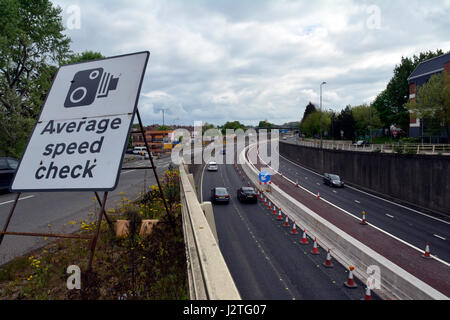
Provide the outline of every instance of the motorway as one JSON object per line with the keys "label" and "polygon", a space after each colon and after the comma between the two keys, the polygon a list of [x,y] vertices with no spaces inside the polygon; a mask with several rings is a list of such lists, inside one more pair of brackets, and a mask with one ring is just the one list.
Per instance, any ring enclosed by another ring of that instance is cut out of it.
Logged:
{"label": "motorway", "polygon": [[[329,300],[360,300],[364,295],[364,285],[358,281],[359,287],[355,289],[348,289],[342,284],[347,280],[348,274],[345,268],[334,260],[335,268],[327,269],[322,265],[326,257],[326,252],[319,247],[320,255],[316,256],[311,254],[313,239],[309,239],[309,245],[300,245],[302,232],[294,236],[290,233],[292,226],[286,227],[274,217],[272,211],[267,209],[260,200],[257,204],[242,204],[236,198],[236,192],[238,188],[247,184],[247,180],[243,181],[232,164],[220,164],[217,172],[210,172],[203,170],[201,182],[202,197],[204,202],[210,200],[210,190],[214,187],[226,187],[231,195],[230,204],[213,205],[215,221],[220,248],[237,287],[243,299],[258,300],[274,299],[279,300],[289,300],[293,299],[302,300],[314,299]],[[373,300],[379,298],[372,293]]]}
{"label": "motorway", "polygon": [[[93,220],[97,215],[99,208],[93,192],[41,192],[37,193],[22,193],[9,227],[7,231],[22,232],[51,233],[70,233],[79,230],[80,226],[79,222],[83,219]],[[121,171],[118,186],[114,191],[109,192],[106,209],[114,208],[120,203],[123,197],[130,199],[136,199],[142,191],[146,190],[150,186],[156,183],[152,170],[133,169]],[[43,246],[53,239],[46,240],[41,237],[15,236],[6,235],[0,248],[0,266],[16,257],[30,252]],[[13,205],[16,194],[0,194],[0,230],[1,230]],[[157,173],[161,177],[163,172],[168,168],[171,158],[154,159],[157,169]],[[134,161],[123,166],[134,167],[151,166],[149,159]],[[96,214],[88,214],[93,211]]]}
{"label": "motorway", "polygon": [[375,226],[417,248],[424,251],[427,242],[429,242],[432,255],[450,264],[450,222],[445,220],[422,213],[418,211],[362,191],[348,185],[344,188],[332,188],[324,184],[322,175],[316,173],[301,166],[280,155],[279,158],[279,172],[289,179],[294,183],[298,180],[300,186],[315,194],[320,193],[321,198],[330,202],[354,216],[358,218],[362,218],[362,211],[366,211],[366,219],[371,225]]}

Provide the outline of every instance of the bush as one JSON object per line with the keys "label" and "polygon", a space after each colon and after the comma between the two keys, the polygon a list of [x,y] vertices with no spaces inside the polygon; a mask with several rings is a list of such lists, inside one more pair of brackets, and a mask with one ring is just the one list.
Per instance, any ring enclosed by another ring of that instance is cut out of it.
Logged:
{"label": "bush", "polygon": [[404,143],[421,143],[420,138],[406,137],[403,138],[399,140],[401,141],[399,142]]}

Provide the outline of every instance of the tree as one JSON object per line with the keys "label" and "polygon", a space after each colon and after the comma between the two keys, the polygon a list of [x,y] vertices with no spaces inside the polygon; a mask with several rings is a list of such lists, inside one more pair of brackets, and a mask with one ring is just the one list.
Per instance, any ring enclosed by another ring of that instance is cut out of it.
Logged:
{"label": "tree", "polygon": [[380,120],[376,109],[371,107],[366,104],[361,105],[352,108],[352,114],[355,121],[355,130],[357,136],[365,136],[369,134],[371,129],[376,128],[380,128],[382,125]]}
{"label": "tree", "polygon": [[302,119],[301,121],[302,123],[304,119],[305,120],[308,116],[309,115],[315,112],[317,112],[317,110],[315,106],[315,105],[310,102],[309,102],[305,109],[305,111]]}
{"label": "tree", "polygon": [[417,66],[422,62],[429,59],[443,54],[443,50],[437,50],[436,52],[430,51],[421,53],[410,58],[401,57],[401,63],[394,68],[394,74],[387,86],[376,98],[372,105],[377,111],[384,127],[388,128],[392,125],[400,126],[406,133],[409,129],[409,121],[410,115],[406,107],[409,97],[409,88],[407,79]]}
{"label": "tree", "polygon": [[271,129],[275,126],[272,123],[268,122],[267,118],[266,120],[260,121],[258,125],[259,128],[266,128]]}
{"label": "tree", "polygon": [[79,54],[73,54],[69,57],[65,63],[69,64],[72,63],[76,63],[83,62],[100,59],[105,58],[100,52],[95,52],[87,50]]}
{"label": "tree", "polygon": [[235,130],[240,129],[244,130],[246,129],[245,125],[242,124],[238,121],[234,121],[232,122],[226,122],[222,128],[222,130],[221,131],[224,136],[226,134],[226,130],[229,129]]}
{"label": "tree", "polygon": [[[300,129],[302,133],[309,137],[312,137],[320,135],[320,112],[316,111],[311,113],[304,119],[302,121],[300,125]],[[327,111],[322,112],[322,134],[324,138],[327,131],[327,136],[331,136],[330,126],[331,124],[331,119],[332,113]]]}
{"label": "tree", "polygon": [[54,7],[49,0],[0,0],[0,153],[20,158],[24,148],[50,86],[58,65],[68,57],[70,52],[69,45],[70,39],[62,34],[63,28],[60,7]]}
{"label": "tree", "polygon": [[408,109],[414,117],[426,120],[429,135],[440,135],[442,126],[444,126],[447,133],[447,137],[450,137],[449,127],[450,125],[450,76],[446,72],[433,75],[425,84],[417,88],[415,99],[407,104]]}
{"label": "tree", "polygon": [[339,138],[341,130],[345,133],[344,134],[343,138],[347,140],[354,140],[355,137],[356,123],[352,113],[351,106],[349,105],[343,110],[342,110],[335,120],[334,125],[336,131],[339,132]]}

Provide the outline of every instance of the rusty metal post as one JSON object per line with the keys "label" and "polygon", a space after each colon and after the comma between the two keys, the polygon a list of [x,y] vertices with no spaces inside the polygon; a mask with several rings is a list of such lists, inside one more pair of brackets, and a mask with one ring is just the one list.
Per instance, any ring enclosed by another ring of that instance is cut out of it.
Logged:
{"label": "rusty metal post", "polygon": [[[102,211],[104,212],[102,212],[110,228],[110,230],[114,235],[114,228],[112,223],[107,215],[105,210]],[[100,206],[101,207],[102,207],[102,203],[99,196],[97,192],[95,192],[95,195]]]}
{"label": "rusty metal post", "polygon": [[158,175],[156,171],[156,167],[155,167],[152,154],[148,145],[147,140],[145,134],[145,132],[140,115],[139,110],[136,110],[136,112],[140,127],[140,129],[142,133],[145,145],[149,154],[149,157],[158,186],[160,193],[162,199],[166,210],[166,212],[173,227],[175,227],[175,223],[173,219],[173,217],[170,213],[164,194],[162,187],[160,183]]}
{"label": "rusty metal post", "polygon": [[3,233],[6,231],[8,227],[12,216],[14,212],[20,197],[21,193],[19,192],[17,195],[12,208],[11,209],[8,216],[7,221],[6,221],[2,231],[3,232],[1,235],[0,233],[0,245],[1,245],[5,234]]}
{"label": "rusty metal post", "polygon": [[99,235],[102,220],[103,216],[103,212],[105,208],[106,203],[108,194],[108,192],[105,192],[103,197],[102,206],[98,215],[97,229],[93,238],[90,247],[91,253],[88,264],[87,272],[90,272],[92,269],[92,264],[96,246]]}

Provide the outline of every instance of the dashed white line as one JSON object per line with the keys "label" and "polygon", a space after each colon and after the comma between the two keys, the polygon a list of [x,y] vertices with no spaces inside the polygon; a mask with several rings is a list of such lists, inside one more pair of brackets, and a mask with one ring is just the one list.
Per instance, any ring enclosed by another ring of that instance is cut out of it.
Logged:
{"label": "dashed white line", "polygon": [[433,234],[434,236],[445,241],[447,239],[439,235],[435,234]]}
{"label": "dashed white line", "polygon": [[337,191],[333,190],[332,191],[333,193],[337,193]]}
{"label": "dashed white line", "polygon": [[353,200],[357,203],[360,204],[361,202],[357,200]]}
{"label": "dashed white line", "polygon": [[[19,202],[21,200],[24,200],[35,197],[34,195],[29,195],[31,196],[27,196],[25,197],[19,198]],[[16,200],[11,200],[4,202],[0,203],[0,205],[3,205],[14,202]]]}
{"label": "dashed white line", "polygon": [[390,218],[394,218],[395,217],[389,214],[385,214],[386,216]]}

